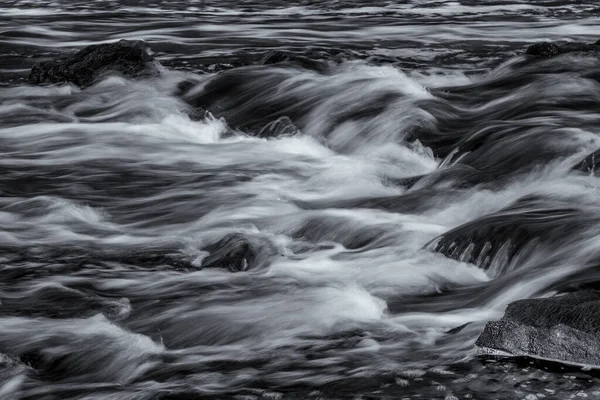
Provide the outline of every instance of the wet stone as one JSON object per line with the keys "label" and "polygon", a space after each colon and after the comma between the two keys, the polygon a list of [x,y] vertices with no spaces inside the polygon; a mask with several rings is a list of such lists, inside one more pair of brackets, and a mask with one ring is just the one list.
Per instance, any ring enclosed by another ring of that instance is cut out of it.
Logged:
{"label": "wet stone", "polygon": [[549,298],[521,300],[510,304],[501,320],[488,322],[483,332],[475,344],[487,352],[496,351],[517,356],[526,356],[579,365],[600,367],[600,340],[598,334],[600,330],[600,291],[590,290],[570,293]]}
{"label": "wet stone", "polygon": [[249,236],[239,233],[233,233],[227,235],[217,242],[204,249],[210,253],[202,262],[202,268],[221,268],[229,270],[231,272],[239,272],[267,267],[270,263],[271,257],[276,254],[276,249],[267,239]]}
{"label": "wet stone", "polygon": [[555,44],[547,42],[540,43],[536,43],[528,47],[526,54],[544,57],[551,57],[556,55],[560,53],[560,48]]}
{"label": "wet stone", "polygon": [[123,40],[113,43],[88,46],[76,53],[57,60],[53,60],[36,63],[32,68],[28,81],[32,84],[72,83],[81,87],[88,86],[101,76],[109,72],[115,72],[127,77],[151,76],[159,74],[159,63],[149,54],[147,44],[143,41]]}

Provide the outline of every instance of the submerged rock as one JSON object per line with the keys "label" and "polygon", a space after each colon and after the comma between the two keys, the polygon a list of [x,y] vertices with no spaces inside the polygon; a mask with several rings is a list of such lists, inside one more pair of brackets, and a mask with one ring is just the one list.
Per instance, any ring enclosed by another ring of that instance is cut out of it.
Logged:
{"label": "submerged rock", "polygon": [[[524,197],[501,210],[466,223],[442,234],[429,243],[424,247],[453,259],[472,263],[485,270],[492,276],[499,276],[507,273],[509,269],[519,265],[512,265],[512,260],[517,256],[524,260],[534,249],[539,250],[540,246],[551,248],[558,245],[563,245],[569,240],[576,240],[586,226],[597,219],[591,214],[571,203],[569,199],[556,199],[533,195]],[[501,262],[494,263],[497,258]]]}
{"label": "submerged rock", "polygon": [[16,399],[20,398],[19,394],[21,387],[21,385],[25,379],[26,374],[32,374],[34,371],[16,357],[12,357],[6,354],[0,353],[0,398],[5,399]]}
{"label": "submerged rock", "polygon": [[574,166],[573,166],[572,170],[579,171],[592,175],[597,175],[596,170],[597,164],[600,163],[600,149],[590,154],[583,160]]}
{"label": "submerged rock", "polygon": [[526,356],[579,365],[600,367],[600,291],[586,290],[548,298],[521,300],[509,304],[501,320],[488,322],[483,332],[475,343],[484,352],[499,352],[517,356]]}
{"label": "submerged rock", "polygon": [[294,54],[290,52],[278,50],[271,50],[265,53],[259,62],[259,65],[270,65],[284,63],[295,65],[310,70],[319,71],[323,71],[327,69],[327,62],[322,59],[314,59],[304,56]]}
{"label": "submerged rock", "polygon": [[269,265],[271,257],[277,253],[274,247],[267,239],[247,236],[239,233],[234,233],[227,235],[216,243],[208,246],[205,250],[211,253],[202,261],[201,268],[222,268],[227,269],[232,272],[238,272],[262,268]]}
{"label": "submerged rock", "polygon": [[292,58],[290,54],[286,52],[278,50],[271,50],[265,53],[259,62],[260,65],[267,65],[274,64],[291,60]]}
{"label": "submerged rock", "polygon": [[121,40],[119,42],[89,46],[74,54],[61,59],[35,63],[27,80],[32,84],[57,83],[64,83],[69,82],[81,87],[88,86],[101,75],[108,72],[116,72],[128,77],[134,77],[159,74],[159,63],[149,54],[146,42],[140,41]]}

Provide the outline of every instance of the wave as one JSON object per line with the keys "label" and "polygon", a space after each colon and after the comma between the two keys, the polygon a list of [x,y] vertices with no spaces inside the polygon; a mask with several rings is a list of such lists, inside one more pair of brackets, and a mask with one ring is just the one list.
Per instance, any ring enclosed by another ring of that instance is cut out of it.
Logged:
{"label": "wave", "polygon": [[0,89],[0,220],[1,224],[0,351],[11,361],[1,394],[18,392],[23,399],[50,396],[84,398],[82,393],[128,397],[229,396],[267,387],[280,391],[375,380],[375,386],[390,378],[398,391],[409,381],[425,393],[438,393],[439,381],[466,386],[451,369],[472,358],[472,346],[485,321],[499,316],[505,305],[515,300],[597,285],[598,181],[593,170],[598,149],[600,65],[596,53],[570,53],[547,59],[522,55],[511,58],[487,74],[407,74],[394,67],[373,65],[363,60],[318,60],[308,65],[293,57],[273,64],[247,66],[213,74],[164,71],[161,76],[136,80],[110,76],[82,90],[69,85],[40,87],[21,85]]}

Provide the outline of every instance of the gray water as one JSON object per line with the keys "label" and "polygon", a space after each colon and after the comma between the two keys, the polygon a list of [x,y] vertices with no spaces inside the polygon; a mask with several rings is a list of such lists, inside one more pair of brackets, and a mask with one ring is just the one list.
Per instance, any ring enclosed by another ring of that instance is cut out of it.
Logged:
{"label": "gray water", "polygon": [[[532,42],[547,40],[594,42],[600,38],[599,7],[592,1],[295,1],[4,1],[0,8],[0,399],[43,399],[360,398],[473,398],[480,399],[600,397],[600,380],[585,372],[546,371],[522,362],[478,358],[473,346],[486,321],[501,318],[505,305],[518,299],[550,295],[569,283],[597,281],[600,183],[594,175],[570,172],[570,167],[600,147],[600,59],[583,53],[526,65],[523,50]],[[111,76],[83,90],[70,85],[30,86],[25,82],[33,62],[55,58],[83,47],[122,39],[144,39],[165,68],[160,77],[135,81]],[[431,240],[469,222],[488,226],[485,217],[528,197],[540,199],[515,213],[575,211],[554,225],[551,217],[540,217],[544,233],[514,256],[499,250],[483,268],[464,254],[454,259],[432,251]],[[258,248],[258,260],[234,272],[227,268],[201,268],[216,243],[231,233],[245,238]],[[286,50],[314,59],[338,58],[326,74],[298,67],[251,67],[270,49]],[[231,82],[237,75],[247,84],[219,100],[224,114],[192,119],[195,95],[216,102],[206,88],[212,82]],[[257,111],[284,104],[290,106],[275,117],[284,128],[275,138],[259,134]],[[471,152],[439,145],[444,137],[481,135],[491,133],[483,146]],[[434,178],[411,189],[399,183],[403,178],[427,174]],[[176,86],[185,79],[196,84],[187,97],[178,96]],[[470,181],[456,165],[474,169],[479,178]]]}

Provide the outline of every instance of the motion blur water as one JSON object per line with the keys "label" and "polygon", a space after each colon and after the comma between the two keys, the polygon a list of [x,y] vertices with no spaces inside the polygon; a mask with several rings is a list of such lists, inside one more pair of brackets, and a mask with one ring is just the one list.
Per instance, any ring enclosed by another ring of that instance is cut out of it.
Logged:
{"label": "motion blur water", "polygon": [[[0,399],[134,399],[255,398],[351,398],[356,395],[434,398],[500,398],[600,396],[600,381],[583,373],[557,374],[474,358],[474,343],[486,321],[500,317],[509,302],[597,281],[600,181],[569,169],[600,146],[600,58],[580,53],[532,63],[518,53],[531,41],[554,39],[594,42],[600,37],[595,2],[518,1],[286,2],[137,1],[53,2],[7,0],[0,9],[0,194]],[[158,78],[135,81],[113,76],[83,90],[67,85],[36,87],[23,83],[33,62],[87,45],[123,38],[145,39],[168,70]],[[241,271],[201,267],[223,240],[234,233],[258,248],[255,262],[244,264]],[[255,63],[266,49],[286,49],[314,58],[333,54],[342,55],[325,73],[292,66],[264,66],[218,71]],[[196,105],[217,104],[221,112],[194,119]],[[178,95],[177,86],[184,79],[196,83],[184,97]],[[275,121],[277,137],[264,138],[264,123]],[[411,187],[404,178],[428,175]]]}

